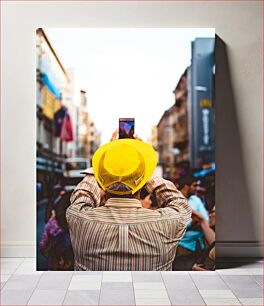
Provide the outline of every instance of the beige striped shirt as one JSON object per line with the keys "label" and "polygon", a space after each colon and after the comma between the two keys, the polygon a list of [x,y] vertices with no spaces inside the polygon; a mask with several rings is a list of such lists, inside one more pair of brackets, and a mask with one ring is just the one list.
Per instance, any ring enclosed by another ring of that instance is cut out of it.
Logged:
{"label": "beige striped shirt", "polygon": [[155,193],[160,208],[153,210],[142,207],[141,202],[136,199],[114,198],[109,199],[104,206],[99,206],[100,200],[100,190],[96,181],[92,174],[88,174],[77,186],[71,197],[71,204],[67,211],[67,217],[75,259],[75,270],[122,271],[171,270],[173,261],[178,243],[183,236],[191,216],[191,209],[185,197],[175,188],[174,184],[157,176],[153,176],[146,184],[148,192]]}

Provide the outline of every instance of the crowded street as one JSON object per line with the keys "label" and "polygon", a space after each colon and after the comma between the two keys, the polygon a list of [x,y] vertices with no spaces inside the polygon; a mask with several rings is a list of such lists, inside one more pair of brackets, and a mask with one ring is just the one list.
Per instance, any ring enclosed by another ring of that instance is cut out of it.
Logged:
{"label": "crowded street", "polygon": [[[102,94],[98,89],[98,84],[87,73],[90,87],[78,87],[76,80],[83,75],[76,60],[70,63],[67,54],[63,55],[63,50],[67,49],[68,40],[59,40],[58,34],[64,37],[66,29],[60,33],[56,30],[39,28],[37,32],[37,143],[37,180],[36,184],[37,198],[37,269],[41,271],[46,270],[76,270],[77,261],[76,238],[71,223],[75,224],[70,213],[73,206],[75,195],[88,178],[95,177],[100,188],[100,203],[90,204],[101,207],[107,205],[111,193],[104,184],[108,181],[115,183],[117,176],[112,176],[116,168],[101,181],[102,173],[96,167],[97,153],[112,142],[121,144],[118,162],[126,159],[132,152],[126,154],[121,145],[126,139],[134,139],[133,145],[140,146],[139,140],[144,142],[154,155],[152,170],[144,169],[146,173],[153,173],[167,184],[172,183],[176,192],[186,199],[192,211],[191,221],[186,225],[186,233],[179,236],[179,244],[174,246],[174,251],[160,269],[156,266],[142,266],[139,262],[130,266],[121,266],[117,269],[155,269],[192,270],[213,270],[215,266],[215,175],[214,144],[214,31],[205,31],[200,34],[185,30],[189,40],[182,42],[182,47],[186,42],[191,56],[178,74],[178,80],[170,80],[173,70],[168,66],[168,81],[160,85],[166,87],[170,81],[174,86],[170,97],[172,101],[156,109],[153,118],[146,116],[144,125],[141,114],[145,107],[141,104],[142,110],[133,107],[130,102],[105,106],[109,113],[121,107],[123,113],[131,114],[128,118],[120,117],[120,110],[110,119],[101,113],[101,121],[95,108],[101,102],[95,102]],[[157,217],[160,210],[165,210],[166,200],[163,204],[161,196],[157,191],[150,192],[146,189],[150,182],[145,174],[137,180],[144,182],[137,197],[144,209],[149,209]],[[125,35],[124,31],[113,31],[110,36],[117,41]],[[111,49],[105,58],[91,53],[91,59],[106,60],[112,53]],[[104,174],[112,167],[117,167],[113,158],[106,168],[101,168]],[[111,269],[112,266],[102,266],[95,264],[96,269]],[[98,37],[106,37],[107,32],[99,31]],[[100,47],[100,40],[94,40],[95,49]],[[152,33],[147,30],[141,34],[151,37]],[[132,194],[136,194],[129,180],[127,188],[132,188]],[[138,43],[136,36],[132,33],[131,39]],[[93,71],[95,77],[100,70],[99,65],[97,69]],[[128,232],[129,238],[132,242],[133,232]],[[76,40],[83,33],[76,31]],[[128,158],[126,167],[133,161]],[[134,94],[144,96],[144,91]],[[124,53],[124,58],[121,62],[129,55]],[[107,123],[109,127],[104,126],[102,122]],[[118,181],[122,180],[119,172]],[[75,34],[69,30],[69,35]],[[68,69],[68,64],[74,68]],[[112,134],[109,128],[113,127]]]}

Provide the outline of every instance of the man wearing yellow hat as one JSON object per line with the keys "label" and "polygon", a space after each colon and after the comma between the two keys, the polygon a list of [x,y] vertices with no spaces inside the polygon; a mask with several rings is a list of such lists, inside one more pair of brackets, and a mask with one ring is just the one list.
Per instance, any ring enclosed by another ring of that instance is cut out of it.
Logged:
{"label": "man wearing yellow hat", "polygon": [[[67,211],[67,217],[75,259],[75,270],[122,271],[171,270],[177,246],[184,234],[191,217],[191,209],[186,199],[175,187],[173,183],[156,176],[152,175],[157,163],[157,155],[153,148],[139,139],[118,139],[111,142],[101,147],[95,152],[92,162],[94,172],[88,172],[85,178],[78,184],[71,197],[71,204]],[[154,193],[160,207],[155,210],[144,208],[139,200],[139,191],[144,186],[150,194]],[[100,187],[105,191],[107,200],[104,205],[100,207]]]}

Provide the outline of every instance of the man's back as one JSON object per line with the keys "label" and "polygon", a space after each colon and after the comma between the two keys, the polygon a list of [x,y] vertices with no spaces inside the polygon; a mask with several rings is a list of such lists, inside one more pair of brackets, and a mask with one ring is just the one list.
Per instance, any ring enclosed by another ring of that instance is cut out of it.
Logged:
{"label": "man's back", "polygon": [[104,206],[98,207],[100,199],[99,190],[97,183],[92,175],[87,175],[83,181],[78,185],[71,198],[72,205],[67,209],[67,218],[70,230],[71,238],[75,256],[75,270],[122,270],[120,271],[129,270],[171,270],[173,261],[178,243],[184,234],[186,227],[191,215],[191,210],[185,198],[176,189],[172,183],[157,177],[150,179],[146,186],[149,192],[155,191],[156,196],[160,206],[167,206],[164,208],[160,208],[156,210],[151,210],[143,208],[140,201],[136,199],[122,198],[112,198],[108,200]]}

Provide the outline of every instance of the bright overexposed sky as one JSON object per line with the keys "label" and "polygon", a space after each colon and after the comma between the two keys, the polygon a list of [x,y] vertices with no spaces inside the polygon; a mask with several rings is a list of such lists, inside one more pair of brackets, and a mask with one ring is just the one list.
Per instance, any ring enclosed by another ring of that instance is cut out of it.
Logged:
{"label": "bright overexposed sky", "polygon": [[118,117],[135,117],[135,131],[143,140],[147,141],[151,134],[151,127],[158,123],[164,111],[174,104],[174,96],[172,92],[175,88],[180,77],[191,61],[191,41],[198,37],[214,37],[215,29],[187,28],[106,28],[50,28],[44,29],[52,45],[65,68],[74,69],[75,84],[77,89],[85,90],[87,94],[88,110],[97,128],[101,133],[102,144],[108,142],[113,132],[118,126]]}

